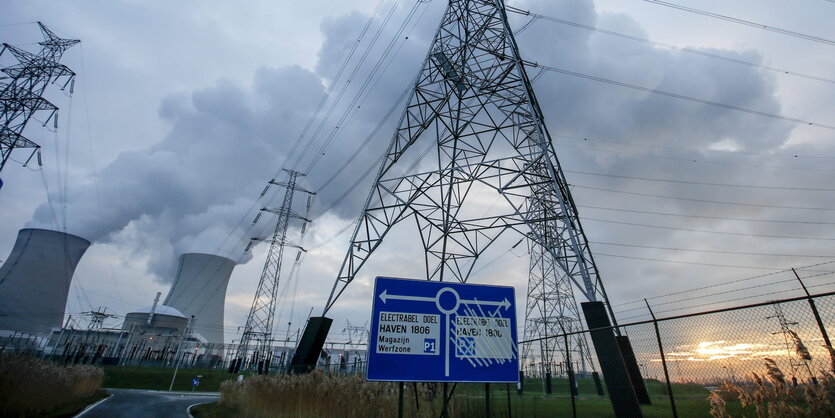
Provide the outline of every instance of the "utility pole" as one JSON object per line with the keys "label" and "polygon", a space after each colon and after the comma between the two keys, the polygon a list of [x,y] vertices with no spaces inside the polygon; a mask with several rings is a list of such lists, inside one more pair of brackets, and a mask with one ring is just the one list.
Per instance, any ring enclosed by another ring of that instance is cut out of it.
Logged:
{"label": "utility pole", "polygon": [[[309,220],[305,217],[311,206],[314,193],[305,189],[299,185],[299,180],[304,174],[297,171],[284,169],[289,178],[284,182],[276,182],[274,178],[268,184],[283,187],[285,191],[281,205],[278,209],[262,208],[261,211],[277,215],[276,224],[271,237],[267,239],[253,238],[256,242],[262,240],[270,243],[270,248],[250,311],[230,371],[236,373],[242,368],[255,368],[262,373],[268,373],[271,361],[270,342],[272,338],[273,325],[279,281],[285,247],[294,247],[299,249],[296,260],[300,258],[303,248],[290,242],[287,238],[288,227],[291,219],[302,220],[301,235],[305,233]],[[295,193],[300,192],[308,194],[305,216],[301,215],[292,210]],[[254,223],[260,218],[260,212]],[[247,249],[251,247],[251,242]]]}
{"label": "utility pole", "polygon": [[186,328],[184,329],[176,350],[175,355],[175,368],[170,385],[168,391],[172,391],[173,387],[179,367],[181,358],[180,355],[180,350],[185,339],[191,336],[191,328],[194,317],[192,314],[188,321]]}
{"label": "utility pole", "polygon": [[67,67],[59,63],[62,56],[67,49],[80,42],[79,40],[60,38],[43,24],[37,22],[45,40],[38,42],[42,49],[36,54],[5,43],[0,51],[0,58],[7,50],[17,62],[2,69],[9,81],[0,81],[0,155],[0,173],[10,158],[13,150],[17,148],[28,148],[33,150],[24,164],[28,163],[41,146],[22,135],[27,124],[36,112],[41,111],[50,112],[45,121],[44,126],[51,121],[56,128],[58,107],[42,97],[47,86],[64,79],[61,90],[69,89],[71,95],[74,85],[75,73]]}

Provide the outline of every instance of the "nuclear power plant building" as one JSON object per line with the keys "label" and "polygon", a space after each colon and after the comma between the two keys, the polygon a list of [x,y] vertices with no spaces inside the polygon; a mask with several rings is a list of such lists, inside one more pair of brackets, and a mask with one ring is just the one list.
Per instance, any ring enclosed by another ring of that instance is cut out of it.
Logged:
{"label": "nuclear power plant building", "polygon": [[224,257],[209,254],[197,253],[186,253],[181,255],[177,272],[173,285],[164,301],[164,305],[175,308],[187,316],[194,316],[193,332],[203,337],[207,342],[220,344],[224,343],[224,309],[226,292],[229,279],[235,265],[234,261]]}
{"label": "nuclear power plant building", "polygon": [[52,329],[61,327],[71,282],[76,266],[91,244],[88,240],[74,235],[45,229],[24,228],[20,230],[12,251],[0,269],[0,330],[8,330],[44,336],[48,336]]}

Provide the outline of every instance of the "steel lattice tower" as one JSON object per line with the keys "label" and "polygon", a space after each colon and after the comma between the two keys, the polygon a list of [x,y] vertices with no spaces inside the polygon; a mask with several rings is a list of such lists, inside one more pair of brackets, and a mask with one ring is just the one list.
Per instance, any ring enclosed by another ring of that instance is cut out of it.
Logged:
{"label": "steel lattice tower", "polygon": [[[530,244],[529,275],[524,334],[525,340],[540,339],[535,343],[526,344],[521,350],[522,364],[539,366],[543,376],[553,375],[555,366],[558,362],[557,353],[561,355],[563,364],[570,362],[574,365],[579,365],[580,369],[571,369],[574,373],[588,371],[589,367],[594,370],[593,364],[590,360],[590,353],[584,333],[568,336],[568,348],[560,338],[539,339],[543,337],[570,333],[582,330],[581,318],[570,282],[565,280],[560,269],[548,252],[544,251],[542,245]],[[531,364],[538,360],[540,364]]]}
{"label": "steel lattice tower", "polygon": [[72,88],[75,73],[67,67],[59,63],[64,52],[81,41],[73,39],[64,39],[59,37],[39,21],[39,27],[44,37],[44,41],[38,43],[43,47],[38,53],[34,54],[4,42],[0,56],[8,50],[18,63],[2,68],[2,72],[7,75],[9,81],[0,81],[0,119],[2,123],[0,130],[0,171],[1,173],[15,148],[29,148],[34,149],[27,162],[32,158],[39,145],[23,136],[23,132],[27,123],[33,116],[35,112],[46,111],[51,112],[44,125],[52,118],[57,126],[57,113],[58,107],[42,97],[48,85],[63,79],[67,79],[60,89]]}
{"label": "steel lattice tower", "polygon": [[[586,360],[590,358],[585,334],[571,335],[566,342],[555,338],[547,339],[540,339],[544,337],[574,332],[582,329],[581,318],[571,283],[560,264],[544,246],[529,239],[529,277],[526,304],[524,335],[526,340],[539,339],[538,343],[527,344],[521,349],[523,364],[538,357],[534,352],[538,352],[539,364],[543,377],[550,378],[554,373],[554,367],[557,362],[556,354],[561,353],[563,364],[576,363],[585,371],[586,367]],[[540,214],[540,218],[549,220],[534,225],[539,235],[548,236],[560,230],[559,224],[561,217],[559,203],[549,198],[537,198],[543,190],[539,190],[530,199],[529,207]],[[559,241],[560,237],[556,235],[548,237],[554,241]],[[572,365],[571,372],[576,372]]]}
{"label": "steel lattice tower", "polygon": [[[632,385],[641,380],[629,371],[609,318],[611,311],[569,188],[508,21],[503,0],[450,0],[446,10],[356,226],[349,247],[322,315],[328,312],[396,223],[413,218],[425,253],[426,280],[467,282],[477,260],[504,232],[514,231],[523,235],[549,259],[547,263],[559,271],[542,280],[545,292],[557,294],[572,283],[588,302],[582,305],[589,326],[599,330],[591,335],[618,416],[640,416],[640,409]],[[310,319],[293,363],[301,370],[314,364],[331,320],[324,317]],[[491,205],[485,214],[485,197],[495,196],[502,204]]]}
{"label": "steel lattice tower", "polygon": [[273,179],[269,184],[285,188],[282,204],[278,209],[264,208],[260,211],[277,215],[276,225],[270,238],[266,239],[270,246],[257,289],[235,356],[236,362],[231,368],[234,373],[243,368],[257,368],[260,374],[269,371],[272,354],[270,350],[279,281],[285,247],[295,247],[304,250],[287,239],[287,235],[290,219],[302,220],[302,235],[309,221],[306,217],[292,211],[295,192],[308,193],[306,212],[310,209],[313,193],[299,186],[299,178],[305,174],[290,170],[285,170],[289,175],[286,182],[277,182]]}
{"label": "steel lattice tower", "polygon": [[[425,250],[427,279],[466,281],[478,257],[505,231],[514,230],[526,236],[549,253],[567,281],[575,284],[586,299],[593,301],[605,296],[572,199],[515,41],[508,25],[503,3],[499,0],[451,0],[364,208],[325,310],[329,310],[394,224],[408,218],[415,220]],[[466,198],[481,192],[498,194],[505,204],[502,212],[486,216],[477,216],[484,209]],[[553,208],[548,214],[543,211],[544,205]],[[432,162],[423,161],[430,154]]]}

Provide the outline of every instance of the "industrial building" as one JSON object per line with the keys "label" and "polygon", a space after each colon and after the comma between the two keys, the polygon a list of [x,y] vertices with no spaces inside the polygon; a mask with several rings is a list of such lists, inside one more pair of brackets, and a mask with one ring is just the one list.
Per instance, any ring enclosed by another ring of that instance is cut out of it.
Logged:
{"label": "industrial building", "polygon": [[63,358],[65,362],[145,365],[162,366],[171,365],[179,356],[181,360],[193,363],[200,360],[221,362],[221,348],[214,347],[199,336],[193,334],[189,327],[191,319],[175,308],[158,304],[160,293],[158,293],[153,305],[138,309],[125,315],[125,319],[120,329],[63,329],[53,331],[45,350],[48,355],[59,358]]}

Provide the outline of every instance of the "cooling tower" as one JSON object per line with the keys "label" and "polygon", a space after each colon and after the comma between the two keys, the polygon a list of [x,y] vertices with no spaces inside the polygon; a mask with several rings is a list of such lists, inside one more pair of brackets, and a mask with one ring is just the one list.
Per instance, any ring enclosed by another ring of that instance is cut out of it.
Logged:
{"label": "cooling tower", "polygon": [[187,316],[195,315],[194,332],[198,333],[211,343],[224,343],[223,323],[225,298],[228,282],[235,265],[234,261],[220,256],[198,253],[186,253],[181,255],[177,275],[170,291],[163,304],[176,308]]}
{"label": "cooling tower", "polygon": [[10,255],[0,269],[0,330],[10,330],[47,336],[53,328],[61,328],[71,281],[75,268],[91,243],[87,240],[74,235],[43,229],[26,228],[20,230],[15,244]]}

